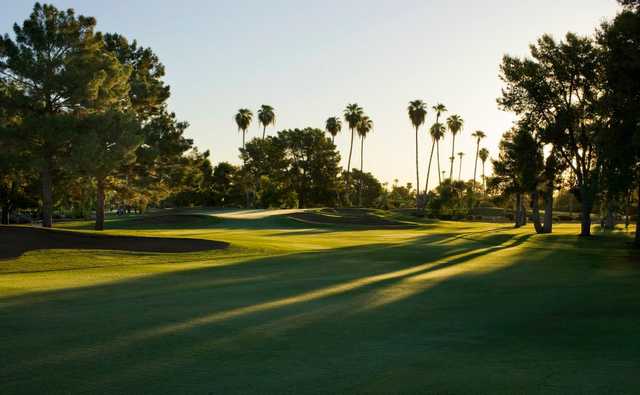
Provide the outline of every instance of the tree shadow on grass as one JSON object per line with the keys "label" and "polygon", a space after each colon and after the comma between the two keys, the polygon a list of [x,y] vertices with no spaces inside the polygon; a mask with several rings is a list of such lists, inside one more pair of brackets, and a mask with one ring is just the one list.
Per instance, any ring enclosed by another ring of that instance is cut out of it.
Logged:
{"label": "tree shadow on grass", "polygon": [[[580,277],[579,260],[569,253],[536,250],[532,253],[521,248],[531,235],[492,234],[479,241],[463,239],[437,245],[424,243],[422,238],[399,244],[382,244],[259,259],[232,266],[202,268],[83,288],[0,299],[0,328],[3,333],[0,350],[7,358],[0,362],[0,375],[7,393],[47,391],[56,392],[105,391],[152,392],[376,392],[421,391],[486,392],[510,381],[504,392],[521,392],[543,382],[550,368],[563,369],[567,366],[549,360],[530,340],[519,338],[534,335],[537,320],[565,312],[566,306],[589,294],[587,289],[576,293],[566,286],[587,284],[589,276]],[[503,253],[514,254],[509,262],[492,269],[474,270],[480,257],[499,260]],[[413,291],[364,309],[380,293],[409,288]],[[549,278],[549,266],[563,264],[573,269],[556,280]],[[555,357],[568,349],[557,346]],[[461,271],[454,275],[441,274],[454,269]],[[555,332],[547,330],[546,336],[556,336]]]}

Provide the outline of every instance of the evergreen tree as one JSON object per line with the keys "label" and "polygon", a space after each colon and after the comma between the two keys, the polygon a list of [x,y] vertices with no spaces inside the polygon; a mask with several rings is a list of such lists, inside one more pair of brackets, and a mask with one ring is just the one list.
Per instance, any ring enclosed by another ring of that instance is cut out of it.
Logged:
{"label": "evergreen tree", "polygon": [[130,68],[122,65],[104,46],[102,35],[94,31],[96,20],[90,17],[76,16],[72,9],[62,11],[53,6],[36,3],[30,16],[23,24],[14,26],[14,38],[6,34],[0,41],[0,84],[16,86],[16,94],[12,96],[12,105],[19,108],[24,120],[21,131],[21,142],[30,149],[32,166],[38,169],[42,184],[42,225],[49,228],[52,224],[53,198],[53,177],[67,156],[74,130],[69,127],[69,112],[93,108],[102,108],[119,103],[126,98],[129,88],[128,79],[131,72]]}

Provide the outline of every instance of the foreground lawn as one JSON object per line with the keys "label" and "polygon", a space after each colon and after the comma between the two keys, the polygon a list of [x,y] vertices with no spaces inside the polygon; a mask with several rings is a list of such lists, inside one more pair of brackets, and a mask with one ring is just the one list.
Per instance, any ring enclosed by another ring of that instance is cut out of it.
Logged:
{"label": "foreground lawn", "polygon": [[[282,216],[234,215],[193,217],[164,222],[155,218],[140,217],[110,221],[108,234],[199,238],[232,243],[228,249],[174,254],[92,250],[35,250],[15,259],[0,261],[0,394],[89,392],[122,393],[207,393],[240,392],[343,393],[347,392],[524,393],[635,393],[640,386],[640,257],[627,248],[628,238],[622,234],[598,235],[586,241],[576,237],[579,225],[558,225],[553,235],[534,235],[531,228],[516,230],[504,224],[437,222],[405,227],[318,225]],[[65,226],[78,231],[88,224],[72,223]]]}

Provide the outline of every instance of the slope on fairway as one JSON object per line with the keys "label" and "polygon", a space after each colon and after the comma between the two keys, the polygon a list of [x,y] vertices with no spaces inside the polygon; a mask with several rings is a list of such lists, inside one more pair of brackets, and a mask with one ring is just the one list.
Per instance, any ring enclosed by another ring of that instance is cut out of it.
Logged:
{"label": "slope on fairway", "polygon": [[374,228],[406,228],[415,227],[416,225],[411,223],[395,220],[397,219],[386,218],[376,214],[374,210],[364,209],[324,209],[322,210],[306,211],[290,213],[288,216],[304,223],[315,225],[329,225],[354,226]]}

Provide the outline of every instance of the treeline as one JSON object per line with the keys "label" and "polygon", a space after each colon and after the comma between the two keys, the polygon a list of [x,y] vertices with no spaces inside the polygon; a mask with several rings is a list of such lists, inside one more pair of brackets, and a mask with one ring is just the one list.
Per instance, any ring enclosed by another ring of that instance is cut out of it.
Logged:
{"label": "treeline", "polygon": [[346,173],[339,165],[340,155],[332,141],[320,129],[306,128],[279,131],[273,136],[257,137],[245,143],[244,148],[240,148],[240,157],[243,163],[239,167],[223,161],[212,168],[207,156],[197,156],[190,160],[200,163],[191,167],[194,171],[185,179],[182,190],[161,201],[161,205],[183,207],[198,206],[273,208],[296,208],[300,207],[343,206],[345,197],[350,192],[358,202],[357,206],[389,209],[414,207],[415,192],[411,184],[401,185],[396,181],[390,186],[381,182],[370,173],[355,169],[350,172],[349,185],[345,185]]}
{"label": "treeline", "polygon": [[[445,122],[441,122],[448,110],[444,104],[439,103],[431,107],[436,118],[430,127],[426,126],[428,107],[424,101],[417,99],[409,103],[408,112],[409,120],[415,129],[416,145],[416,184],[408,183],[404,186],[382,184],[370,173],[364,173],[365,140],[374,129],[374,122],[357,103],[347,104],[343,112],[343,117],[333,116],[326,120],[325,131],[331,138],[324,137],[321,130],[311,128],[279,131],[276,137],[266,137],[266,127],[275,124],[276,115],[274,107],[263,104],[257,112],[259,122],[263,129],[262,135],[246,143],[246,133],[254,119],[254,113],[248,108],[240,108],[234,118],[242,135],[241,156],[243,164],[239,169],[246,197],[245,207],[294,207],[325,206],[393,208],[415,207],[418,215],[439,215],[444,212],[468,215],[472,208],[479,205],[485,195],[485,165],[489,157],[489,151],[479,145],[486,136],[484,132],[478,130],[470,134],[476,144],[473,180],[468,182],[461,179],[462,160],[464,152],[455,153],[456,137],[463,131],[464,121],[460,115],[454,114],[447,117]],[[342,119],[349,130],[349,147],[346,170],[339,169],[340,156],[334,144],[335,138],[343,129]],[[426,136],[431,139],[424,190],[420,191],[420,168],[424,160],[420,153],[420,128],[426,129]],[[451,133],[452,139],[449,172],[441,170],[440,143],[447,133]],[[354,143],[360,145],[359,170],[352,165]],[[438,183],[435,189],[429,190],[429,182],[432,169],[436,171]],[[482,164],[481,183],[477,183],[478,163]],[[454,175],[454,166],[457,159],[459,163],[458,170]]]}

